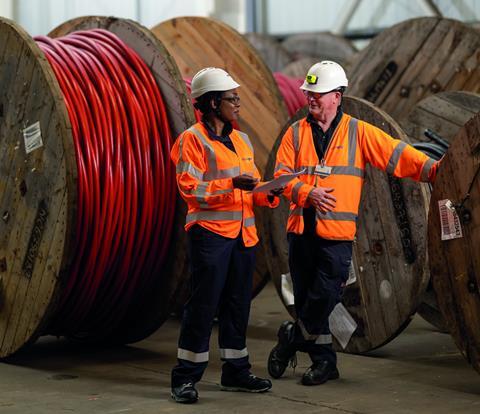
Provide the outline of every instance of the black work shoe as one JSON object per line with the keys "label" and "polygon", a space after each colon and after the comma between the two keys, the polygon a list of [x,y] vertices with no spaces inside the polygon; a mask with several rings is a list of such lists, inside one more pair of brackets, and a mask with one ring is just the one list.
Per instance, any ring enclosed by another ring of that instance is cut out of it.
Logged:
{"label": "black work shoe", "polygon": [[172,399],[176,401],[176,402],[188,404],[197,402],[198,398],[198,393],[195,388],[193,383],[189,382],[181,385],[177,387],[172,387],[171,394]]}
{"label": "black work shoe", "polygon": [[324,383],[329,380],[339,379],[339,372],[336,366],[332,363],[328,361],[322,361],[313,364],[302,376],[302,385],[319,385]]}
{"label": "black work shoe", "polygon": [[272,385],[271,381],[267,379],[260,378],[250,373],[231,379],[226,379],[222,378],[221,383],[221,390],[228,391],[240,391],[245,392],[260,393],[265,392],[271,389]]}
{"label": "black work shoe", "polygon": [[293,322],[289,321],[284,321],[280,327],[277,335],[278,337],[278,343],[272,350],[269,356],[267,365],[269,374],[272,378],[278,379],[283,375],[290,361],[293,363],[294,357],[295,359],[296,350],[293,343],[295,334],[294,330],[295,326]]}

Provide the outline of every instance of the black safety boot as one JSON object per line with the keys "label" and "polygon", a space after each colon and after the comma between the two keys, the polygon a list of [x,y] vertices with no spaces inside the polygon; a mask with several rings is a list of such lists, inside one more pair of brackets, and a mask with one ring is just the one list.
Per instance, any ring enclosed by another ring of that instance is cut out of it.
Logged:
{"label": "black safety boot", "polygon": [[267,379],[260,378],[248,372],[249,373],[232,378],[226,378],[222,376],[221,385],[221,390],[228,391],[240,391],[245,392],[260,393],[265,392],[271,389],[272,385],[271,381]]}
{"label": "black safety boot", "polygon": [[172,387],[171,394],[172,399],[176,401],[176,402],[188,404],[197,402],[198,398],[198,393],[194,386],[195,385],[191,382],[180,385],[180,386],[176,387]]}
{"label": "black safety boot", "polygon": [[294,344],[295,330],[295,324],[290,321],[284,321],[280,327],[277,335],[278,337],[278,344],[271,350],[268,360],[268,372],[271,377],[277,379],[283,375],[290,361],[293,361],[295,357],[296,351]]}
{"label": "black safety boot", "polygon": [[339,372],[336,366],[332,363],[328,361],[320,361],[315,363],[302,375],[302,385],[319,385],[324,383],[330,380],[339,379]]}

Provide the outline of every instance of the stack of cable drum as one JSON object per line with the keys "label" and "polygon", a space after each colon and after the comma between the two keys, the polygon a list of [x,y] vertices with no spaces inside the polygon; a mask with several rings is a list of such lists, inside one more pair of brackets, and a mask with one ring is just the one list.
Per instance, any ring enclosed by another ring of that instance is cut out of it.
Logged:
{"label": "stack of cable drum", "polygon": [[[0,85],[5,92],[0,111],[3,126],[0,135],[0,357],[6,357],[44,334],[64,335],[86,341],[133,342],[149,336],[185,300],[189,274],[184,224],[185,204],[174,192],[174,174],[168,151],[176,136],[196,121],[188,90],[189,79],[201,68],[214,65],[226,69],[241,85],[242,109],[238,127],[249,135],[255,148],[257,165],[267,178],[272,178],[276,151],[284,132],[297,118],[306,115],[305,100],[298,87],[311,61],[292,77],[278,73],[289,55],[309,59],[283,45],[285,53],[274,54],[277,67],[270,70],[246,39],[225,24],[210,19],[194,17],[171,19],[149,30],[130,20],[100,17],[84,17],[64,23],[45,37],[33,39],[13,22],[1,19],[0,28],[4,41],[0,70]],[[381,172],[368,168],[361,205],[351,277],[341,304],[357,324],[345,352],[363,353],[389,342],[405,328],[417,309],[438,327],[450,331],[474,367],[478,368],[478,310],[478,256],[476,249],[478,174],[477,118],[479,85],[477,49],[480,45],[480,34],[460,23],[448,19],[425,18],[403,22],[383,32],[351,60],[355,50],[347,48],[350,87],[344,101],[344,111],[439,157],[449,147],[433,191],[426,185],[396,180]],[[271,276],[288,310],[294,313],[290,293],[285,227],[288,205],[285,199],[276,211],[257,210],[257,225],[262,236],[257,258],[253,295],[259,292]],[[462,225],[462,237],[441,241],[439,201],[452,200],[447,214]]]}

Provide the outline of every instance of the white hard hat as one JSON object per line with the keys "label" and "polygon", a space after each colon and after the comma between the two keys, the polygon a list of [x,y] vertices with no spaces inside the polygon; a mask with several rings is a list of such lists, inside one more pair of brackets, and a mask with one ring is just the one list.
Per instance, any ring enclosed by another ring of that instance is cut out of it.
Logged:
{"label": "white hard hat", "polygon": [[227,91],[236,88],[240,86],[225,70],[213,67],[209,67],[203,69],[196,73],[191,82],[191,94],[192,98],[196,98],[208,92],[215,91]]}
{"label": "white hard hat", "polygon": [[319,93],[323,93],[332,91],[341,87],[348,87],[348,81],[344,69],[336,62],[326,60],[315,64],[309,69],[303,84],[299,89]]}

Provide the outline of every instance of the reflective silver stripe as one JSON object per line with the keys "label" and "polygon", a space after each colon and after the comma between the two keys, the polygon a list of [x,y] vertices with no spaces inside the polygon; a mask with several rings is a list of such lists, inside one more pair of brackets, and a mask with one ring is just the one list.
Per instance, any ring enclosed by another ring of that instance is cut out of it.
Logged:
{"label": "reflective silver stripe", "polygon": [[196,353],[188,350],[179,348],[177,354],[178,359],[180,359],[190,361],[196,363],[207,362],[209,359],[209,353],[208,351],[200,353]]}
{"label": "reflective silver stripe", "polygon": [[357,214],[346,212],[340,212],[330,211],[326,213],[322,213],[318,211],[317,210],[316,215],[317,220],[323,220],[344,221],[352,221],[356,222],[357,218]]}
{"label": "reflective silver stripe", "polygon": [[248,352],[246,348],[240,350],[234,349],[226,349],[220,348],[220,355],[222,359],[235,359],[242,358],[248,356]]}
{"label": "reflective silver stripe", "polygon": [[206,209],[211,208],[207,201],[207,197],[215,196],[225,194],[232,193],[233,189],[226,189],[209,192],[207,191],[208,183],[206,182],[200,182],[195,190],[186,191],[186,193],[195,196],[195,197],[201,208],[205,208]]}
{"label": "reflective silver stripe", "polygon": [[296,322],[299,327],[303,337],[304,337],[305,340],[312,340],[316,339],[318,335],[313,335],[309,334],[305,327],[303,323],[299,318]]}
{"label": "reflective silver stripe", "polygon": [[332,342],[332,335],[330,334],[321,334],[323,335],[318,335],[318,336],[315,341],[315,344],[331,344]]}
{"label": "reflective silver stripe", "polygon": [[291,125],[293,132],[293,144],[295,151],[296,154],[298,154],[299,150],[299,120]]}
{"label": "reflective silver stripe", "polygon": [[386,168],[386,172],[390,174],[393,174],[396,167],[399,161],[401,155],[403,151],[407,145],[405,142],[401,141],[395,148],[389,160]]}
{"label": "reflective silver stripe", "polygon": [[305,175],[314,175],[315,170],[315,166],[299,166],[301,167],[296,168],[295,172],[299,172],[304,170],[305,168],[306,170]]}
{"label": "reflective silver stripe", "polygon": [[295,209],[289,211],[289,216],[303,216],[303,209],[304,208],[300,207],[293,208]]}
{"label": "reflective silver stripe", "polygon": [[355,118],[351,118],[350,123],[349,121],[348,138],[349,141],[348,146],[348,165],[353,166],[355,165],[355,159],[357,143],[357,128],[358,120]]}
{"label": "reflective silver stripe", "polygon": [[236,131],[244,141],[250,148],[252,152],[253,153],[254,153],[254,149],[252,144],[247,134],[244,133],[239,131]]}
{"label": "reflective silver stripe", "polygon": [[293,202],[298,203],[298,195],[300,188],[305,184],[301,181],[294,185],[294,186],[292,190],[292,200]]}
{"label": "reflective silver stripe", "polygon": [[248,227],[256,225],[255,224],[255,217],[248,217],[250,218],[245,218],[243,223],[244,227]]}
{"label": "reflective silver stripe", "polygon": [[294,171],[293,169],[281,163],[278,163],[275,168],[274,170],[274,174],[275,173],[280,170],[285,170],[291,173],[295,172]]}
{"label": "reflective silver stripe", "polygon": [[214,148],[212,146],[206,139],[202,133],[194,126],[192,126],[187,130],[191,132],[200,140],[204,147],[206,151],[209,169],[209,172],[216,172],[217,170],[216,157],[214,152]]}
{"label": "reflective silver stripe", "polygon": [[198,212],[187,214],[186,220],[186,224],[190,223],[190,222],[198,220],[216,221],[231,220],[242,220],[242,211],[201,211]]}
{"label": "reflective silver stripe", "polygon": [[359,177],[364,178],[365,174],[364,170],[360,168],[352,166],[333,166],[332,169],[331,174],[334,175],[346,175],[355,176]]}
{"label": "reflective silver stripe", "polygon": [[430,158],[425,162],[425,163],[422,169],[421,176],[421,181],[426,182],[427,182],[429,177],[429,173],[431,169],[435,162],[436,161]]}
{"label": "reflective silver stripe", "polygon": [[199,180],[203,180],[203,172],[196,167],[192,164],[184,161],[179,161],[179,162],[176,167],[176,174],[180,174],[185,172],[189,174],[193,177]]}
{"label": "reflective silver stripe", "polygon": [[[331,175],[348,175],[362,177],[362,179],[365,175],[364,170],[360,168],[352,166],[332,166]],[[302,170],[306,169],[305,174],[310,175],[314,175],[315,170],[315,166],[302,166],[298,168],[297,167],[296,172],[302,171]]]}
{"label": "reflective silver stripe", "polygon": [[209,171],[205,173],[204,174],[204,180],[209,181],[216,179],[220,179],[234,177],[239,175],[240,173],[240,168],[238,167],[234,167],[227,169],[217,170],[209,169]]}

